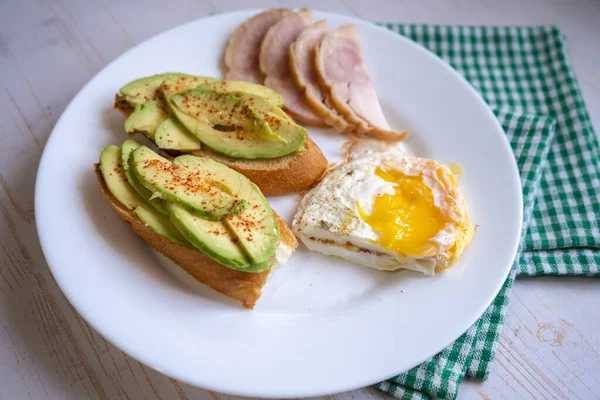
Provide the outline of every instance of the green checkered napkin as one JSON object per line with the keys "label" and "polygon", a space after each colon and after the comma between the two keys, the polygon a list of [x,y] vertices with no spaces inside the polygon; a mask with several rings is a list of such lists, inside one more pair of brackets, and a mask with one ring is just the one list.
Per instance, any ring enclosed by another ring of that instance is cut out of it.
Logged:
{"label": "green checkered napkin", "polygon": [[453,66],[478,90],[493,109],[504,128],[514,151],[521,174],[524,197],[524,228],[519,254],[507,279],[498,296],[478,321],[453,344],[431,359],[412,369],[377,385],[381,389],[401,398],[429,398],[453,399],[457,396],[459,384],[465,376],[481,379],[487,379],[503,323],[510,290],[516,275],[581,275],[600,276],[600,148],[567,56],[565,36],[556,27],[470,27],[384,24],[388,28],[425,46]]}

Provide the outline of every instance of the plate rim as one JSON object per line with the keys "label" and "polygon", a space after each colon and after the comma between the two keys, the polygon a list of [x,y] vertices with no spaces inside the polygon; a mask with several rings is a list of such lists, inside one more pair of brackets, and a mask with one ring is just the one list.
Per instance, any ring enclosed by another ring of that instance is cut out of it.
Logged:
{"label": "plate rim", "polygon": [[[193,381],[182,377],[173,372],[154,365],[147,357],[121,345],[117,339],[107,335],[95,318],[89,314],[63,282],[56,278],[54,266],[61,262],[54,257],[46,239],[40,234],[43,223],[41,213],[35,212],[36,229],[44,258],[55,281],[69,302],[91,327],[118,349],[145,365],[163,374],[196,387],[231,395],[270,398],[310,397],[325,395],[354,390],[388,379],[383,377],[375,382],[372,381],[346,384],[328,391],[313,391],[306,389],[301,393],[242,391],[205,382]],[[108,69],[129,53],[155,39],[177,29],[211,19],[231,16],[255,14],[266,9],[246,9],[220,13],[195,19],[160,32],[136,44],[122,53],[98,71],[81,87],[62,112],[47,140],[37,170],[35,182],[34,205],[36,211],[43,209],[43,198],[38,189],[43,176],[42,170],[50,157],[46,150],[56,137],[54,133],[60,129],[65,115],[86,89]],[[460,81],[483,106],[481,111],[486,113],[500,131],[505,132],[500,123],[482,96],[463,76],[448,63],[424,46],[412,40],[375,23],[355,17],[316,9],[310,10],[328,17],[342,17],[352,23],[371,26],[388,35],[404,42],[433,59]],[[441,351],[455,341],[471,327],[481,316],[494,300],[500,291],[510,272],[518,251],[523,225],[523,199],[522,190],[518,190],[517,195],[520,206],[517,211],[518,221],[518,232],[510,250],[511,262],[504,268],[502,281],[481,306],[466,328],[449,342],[427,355],[408,369],[415,367]],[[515,158],[513,156],[511,166],[511,176],[521,184],[521,178]],[[505,149],[514,154],[508,139],[504,133],[502,139]],[[393,372],[390,377],[405,371]]]}

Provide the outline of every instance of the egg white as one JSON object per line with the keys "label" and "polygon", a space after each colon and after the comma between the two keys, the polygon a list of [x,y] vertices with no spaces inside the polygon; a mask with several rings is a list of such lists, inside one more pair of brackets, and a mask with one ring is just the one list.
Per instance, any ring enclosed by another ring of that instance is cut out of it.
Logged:
{"label": "egg white", "polygon": [[[437,266],[446,259],[450,258],[447,253],[452,247],[457,239],[456,230],[468,221],[462,195],[457,187],[453,187],[447,179],[442,179],[435,173],[435,169],[446,168],[446,173],[451,174],[450,170],[435,161],[410,156],[393,146],[377,141],[366,140],[353,142],[348,149],[346,162],[329,172],[315,188],[305,195],[300,204],[292,225],[293,231],[309,249],[329,255],[340,257],[365,266],[383,270],[409,269],[421,272],[427,275],[433,275]],[[431,190],[435,206],[441,210],[447,223],[430,241],[439,250],[436,254],[425,256],[411,256],[390,251],[377,243],[380,234],[360,217],[356,205],[358,201],[364,210],[370,214],[376,197],[385,194],[394,194],[394,183],[386,181],[374,173],[378,167],[388,170],[398,171],[408,176],[421,176],[423,181]],[[466,235],[457,235],[461,240]]]}

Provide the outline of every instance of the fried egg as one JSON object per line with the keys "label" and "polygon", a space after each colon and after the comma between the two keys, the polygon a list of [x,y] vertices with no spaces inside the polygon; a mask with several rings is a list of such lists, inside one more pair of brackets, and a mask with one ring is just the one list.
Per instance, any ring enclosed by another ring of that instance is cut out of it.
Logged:
{"label": "fried egg", "polygon": [[409,269],[432,275],[438,270],[450,268],[458,259],[473,237],[474,229],[468,217],[464,200],[455,176],[450,168],[434,160],[410,156],[394,146],[375,140],[350,141],[346,148],[346,161],[329,171],[319,184],[306,194],[300,204],[292,225],[293,231],[310,250],[342,258],[365,266],[383,270]]}

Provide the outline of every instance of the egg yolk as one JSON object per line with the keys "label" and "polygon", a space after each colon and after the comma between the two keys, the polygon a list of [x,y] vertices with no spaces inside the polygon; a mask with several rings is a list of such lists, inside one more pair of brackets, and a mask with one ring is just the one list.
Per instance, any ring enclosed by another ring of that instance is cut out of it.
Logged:
{"label": "egg yolk", "polygon": [[438,232],[444,228],[444,219],[439,209],[435,206],[432,191],[423,181],[421,176],[408,176],[396,171],[386,171],[378,167],[374,173],[386,181],[395,183],[395,193],[377,196],[374,200],[372,215],[367,214],[360,204],[357,204],[358,211],[362,219],[375,230],[381,233],[377,242],[388,250],[413,256],[425,255],[433,250],[434,244],[428,243],[429,239],[433,238]]}

